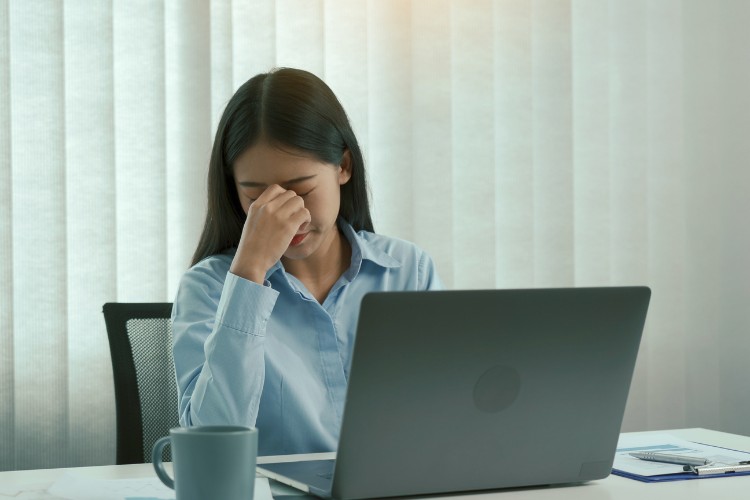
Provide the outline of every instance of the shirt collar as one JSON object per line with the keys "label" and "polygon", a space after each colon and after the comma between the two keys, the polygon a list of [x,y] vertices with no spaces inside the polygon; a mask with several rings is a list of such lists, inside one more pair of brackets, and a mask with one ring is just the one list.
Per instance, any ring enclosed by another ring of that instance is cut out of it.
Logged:
{"label": "shirt collar", "polygon": [[271,276],[277,271],[283,268],[282,264],[280,260],[279,260],[267,271],[265,279],[267,281],[269,281]]}
{"label": "shirt collar", "polygon": [[375,264],[385,268],[396,268],[401,266],[401,263],[383,250],[374,246],[353,229],[351,225],[342,219],[339,219],[339,226],[343,233],[350,243],[352,248],[352,260],[351,258],[352,267],[359,269],[362,261],[367,260]]}

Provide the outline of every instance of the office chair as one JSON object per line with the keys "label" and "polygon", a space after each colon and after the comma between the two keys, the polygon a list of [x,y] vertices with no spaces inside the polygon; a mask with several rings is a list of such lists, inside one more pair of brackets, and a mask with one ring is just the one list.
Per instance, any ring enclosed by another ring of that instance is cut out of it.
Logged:
{"label": "office chair", "polygon": [[[171,428],[179,426],[177,391],[172,352],[171,315],[172,303],[105,303],[103,308],[113,367],[116,403],[116,464],[150,463],[152,446],[158,438],[168,435]],[[168,447],[163,456],[165,461],[171,461],[171,451]]]}

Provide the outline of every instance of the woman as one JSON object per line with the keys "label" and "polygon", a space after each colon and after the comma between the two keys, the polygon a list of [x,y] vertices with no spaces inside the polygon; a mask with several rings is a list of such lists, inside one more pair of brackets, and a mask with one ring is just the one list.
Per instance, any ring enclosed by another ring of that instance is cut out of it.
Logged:
{"label": "woman", "polygon": [[361,299],[369,291],[438,289],[441,285],[431,258],[412,243],[375,234],[370,215],[363,157],[344,110],[327,84],[309,72],[286,68],[255,76],[243,85],[229,101],[219,124],[209,165],[207,217],[191,268],[183,275],[173,307],[174,356],[178,385],[181,424],[186,426],[228,424],[254,426],[259,428],[259,455],[334,451],[337,445],[353,343]]}

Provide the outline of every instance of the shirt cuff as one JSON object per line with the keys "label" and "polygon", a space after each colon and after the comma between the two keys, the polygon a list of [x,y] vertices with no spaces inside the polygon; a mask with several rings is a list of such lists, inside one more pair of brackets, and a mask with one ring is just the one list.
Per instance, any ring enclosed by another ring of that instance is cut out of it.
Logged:
{"label": "shirt cuff", "polygon": [[217,321],[227,327],[254,335],[265,335],[267,321],[270,317],[278,297],[279,292],[268,286],[261,285],[228,272],[224,284],[217,312]]}

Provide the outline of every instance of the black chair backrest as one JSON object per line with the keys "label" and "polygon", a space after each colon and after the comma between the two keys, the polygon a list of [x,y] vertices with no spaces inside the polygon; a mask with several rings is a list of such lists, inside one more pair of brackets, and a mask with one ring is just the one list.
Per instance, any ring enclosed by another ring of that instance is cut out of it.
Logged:
{"label": "black chair backrest", "polygon": [[[169,434],[169,429],[179,426],[177,393],[172,351],[171,317],[172,303],[105,303],[103,309],[113,366],[116,404],[117,449],[116,456],[117,464],[150,463],[153,443],[159,438]],[[170,450],[168,446],[164,454],[164,460],[171,461]]]}

